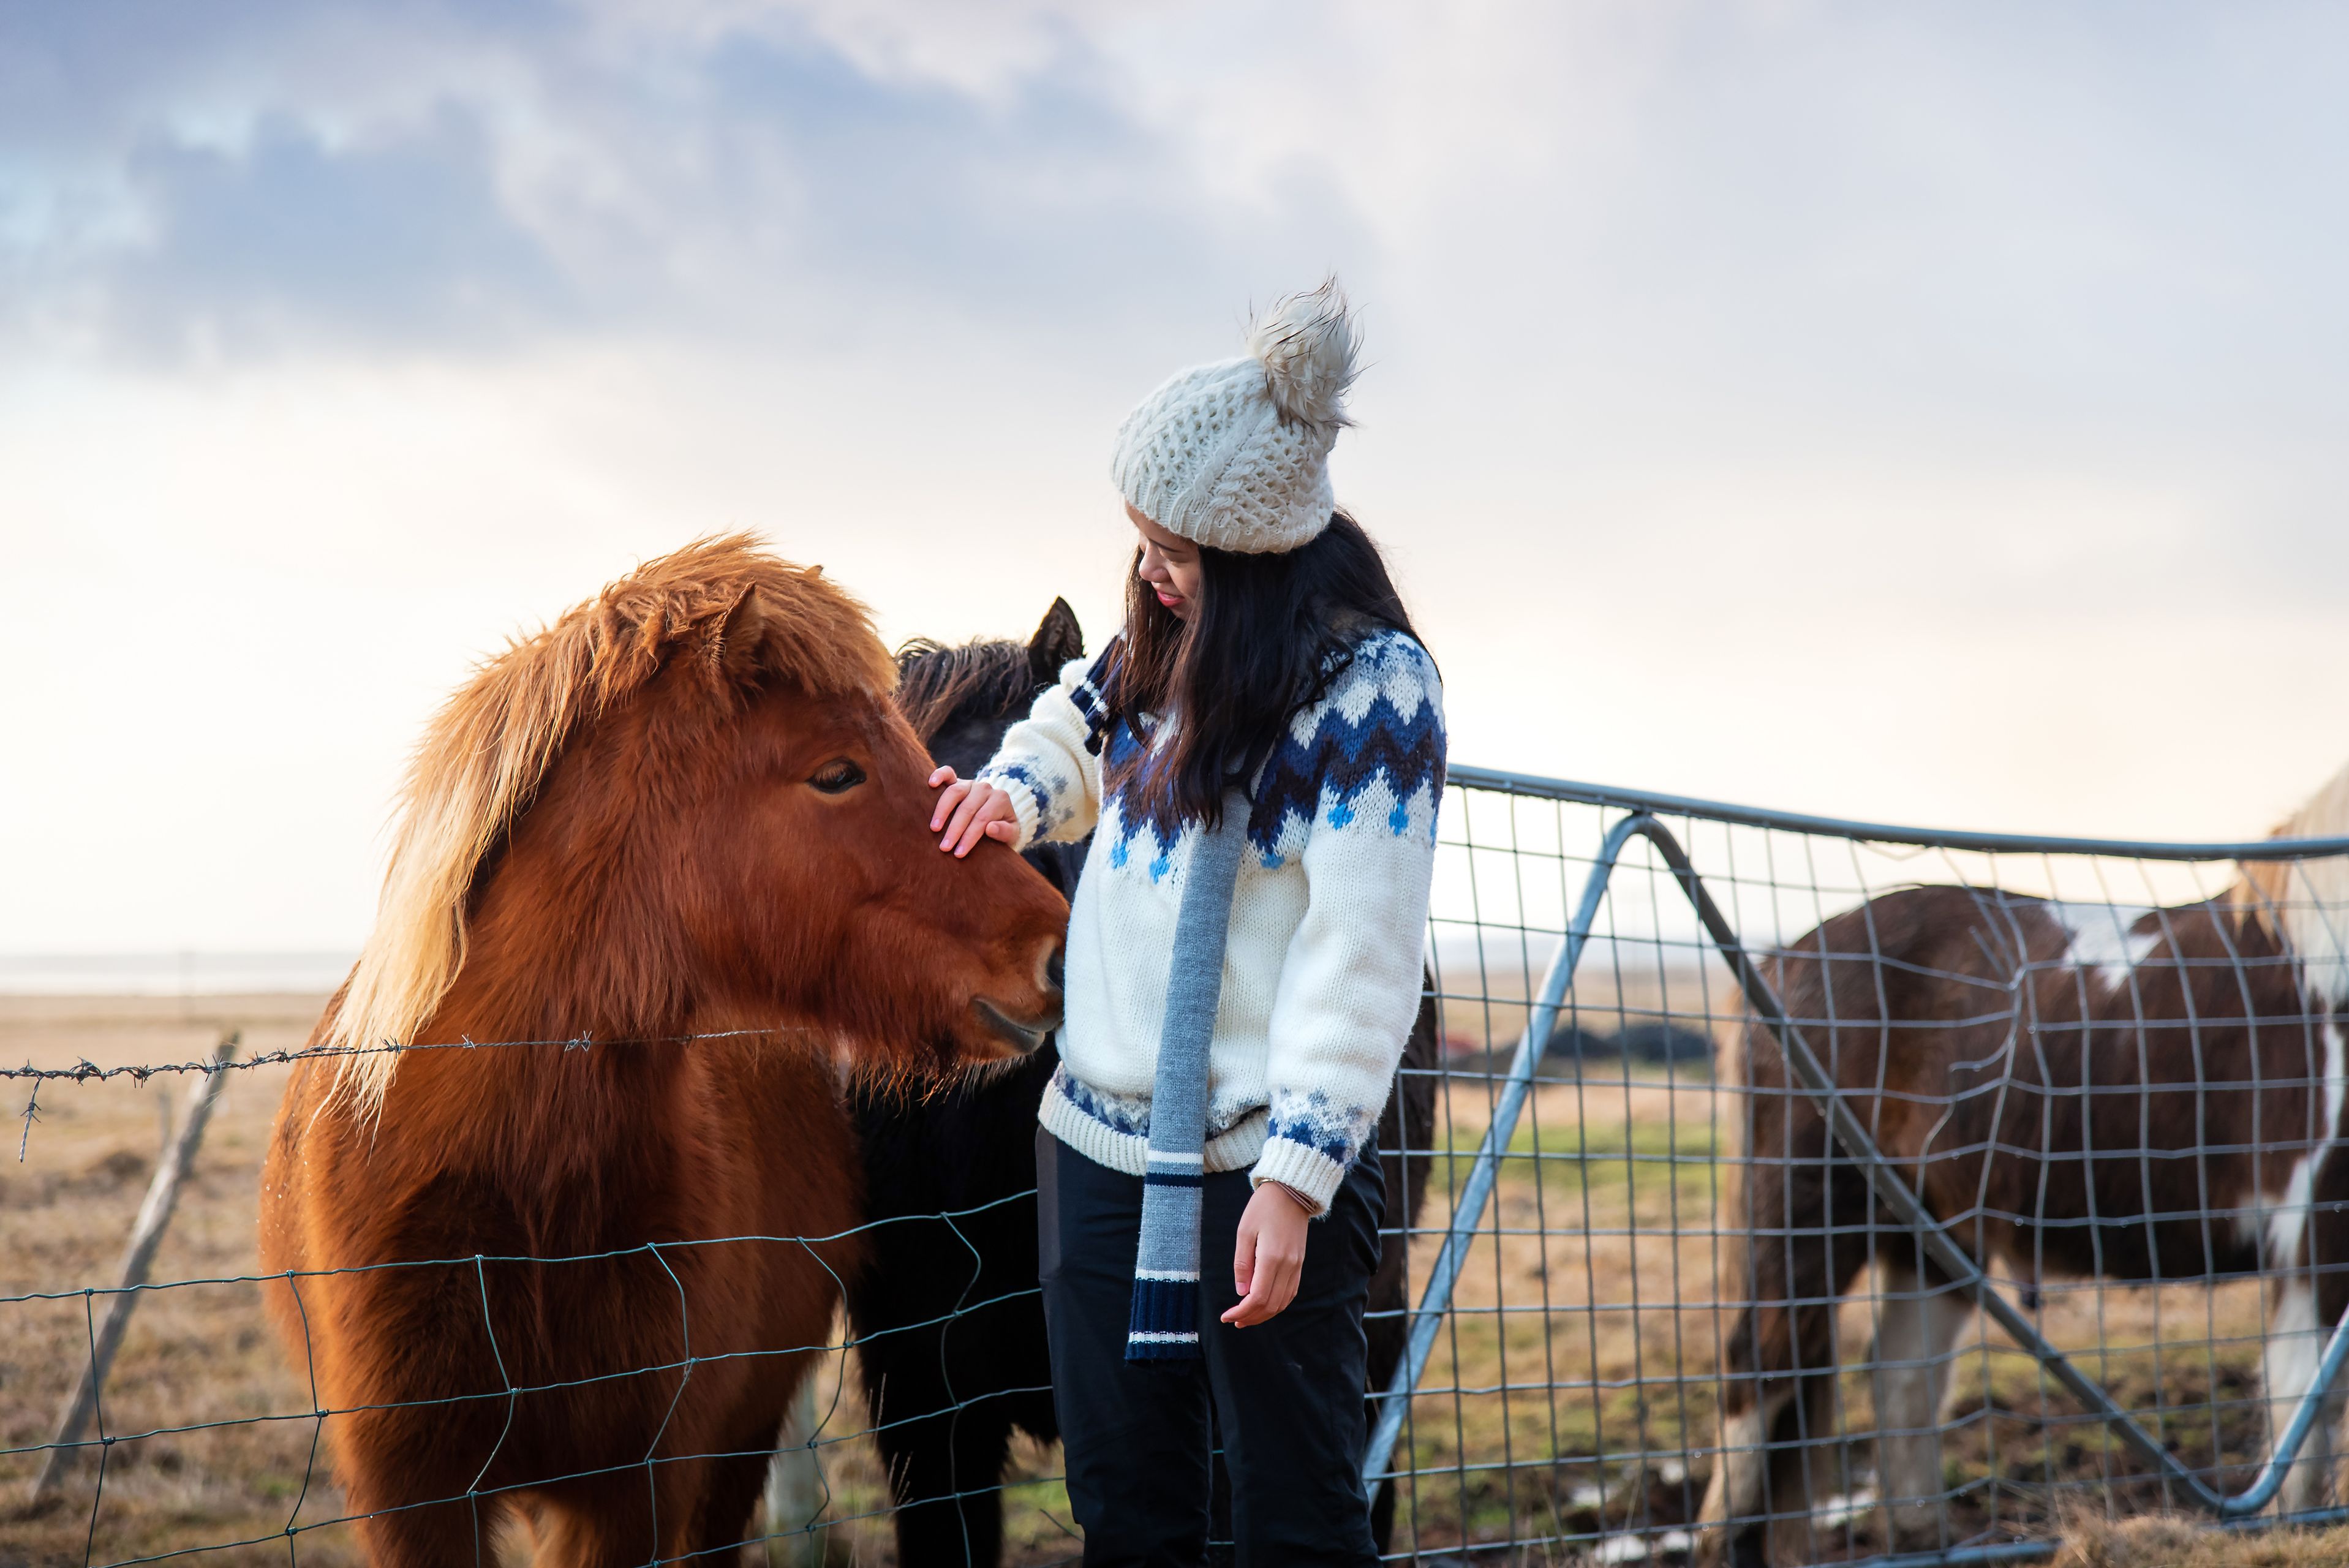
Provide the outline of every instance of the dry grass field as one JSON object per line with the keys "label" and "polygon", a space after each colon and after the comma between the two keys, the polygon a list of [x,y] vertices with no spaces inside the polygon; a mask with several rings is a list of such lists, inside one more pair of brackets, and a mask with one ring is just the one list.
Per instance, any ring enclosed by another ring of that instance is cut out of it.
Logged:
{"label": "dry grass field", "polygon": [[[333,1515],[332,1489],[305,1485],[313,1438],[306,1386],[286,1366],[263,1319],[255,1266],[254,1224],[260,1162],[285,1068],[258,1068],[232,1074],[150,1276],[154,1281],[221,1280],[144,1294],[102,1400],[107,1434],[137,1434],[107,1447],[102,1498],[94,1461],[77,1468],[59,1503],[32,1514],[24,1501],[54,1429],[58,1409],[87,1362],[91,1317],[106,1301],[78,1296],[0,1305],[0,1560],[32,1563],[109,1562],[218,1541],[259,1538],[266,1544],[218,1555],[220,1561],[285,1561],[287,1521]],[[25,1085],[10,1084],[11,1135],[0,1171],[0,1295],[109,1286],[161,1146],[161,1106],[178,1108],[187,1080],[164,1076],[147,1082],[42,1083],[29,1125]],[[224,1027],[242,1029],[248,1053],[298,1047],[317,1012],[316,998],[212,997],[194,1001],[11,997],[0,1002],[0,1061],[47,1068],[202,1060]],[[329,1532],[301,1539],[304,1558],[349,1562],[347,1542]]]}
{"label": "dry grass field", "polygon": [[[1395,1543],[1433,1562],[1662,1562],[1678,1557],[1709,1469],[1729,1239],[1713,1222],[1735,1107],[1702,1075],[1617,1067],[1546,1080],[1535,1092],[1404,1435],[1410,1462]],[[104,1486],[94,1460],[78,1467],[59,1504],[32,1511],[23,1502],[104,1302],[78,1293],[109,1284],[160,1146],[160,1101],[183,1094],[184,1078],[45,1084],[29,1124],[23,1085],[10,1085],[0,1203],[0,1567],[173,1556],[173,1562],[337,1564],[356,1560],[305,1381],[267,1331],[253,1274],[259,1164],[285,1068],[233,1072],[151,1278],[174,1284],[144,1294],[106,1393]],[[1973,1333],[1961,1348],[1945,1458],[1951,1541],[2047,1536],[2072,1512],[2139,1512],[2163,1502],[2128,1458],[1996,1338]],[[2145,1291],[2050,1290],[2044,1322],[2133,1407],[2155,1412],[2172,1447],[2190,1463],[2247,1467],[2264,1434],[2251,1395],[2258,1314],[2251,1286]],[[0,997],[0,1061],[58,1067],[200,1060],[223,1028],[241,1028],[248,1054],[297,1046],[316,1011],[316,998],[74,999]],[[816,1388],[830,1503],[825,1560],[880,1566],[893,1563],[884,1485],[844,1353],[827,1358]],[[1868,1381],[1855,1372],[1842,1380],[1849,1471],[1837,1494],[1818,1499],[1817,1553],[1824,1561],[1868,1555],[1888,1545],[1868,1489]],[[1072,1562],[1077,1550],[1052,1451],[1022,1450],[1008,1493],[1014,1563]],[[1415,1293],[1485,1123],[1492,1085],[1469,1077],[1452,1082],[1413,1270]],[[1847,1363],[1868,1355],[1867,1312],[1847,1307],[1841,1334]]]}
{"label": "dry grass field", "polygon": [[2214,1531],[2193,1521],[2171,1515],[2154,1515],[2112,1522],[2099,1517],[2080,1520],[2065,1532],[2061,1551],[2053,1558],[2054,1568],[2336,1568],[2349,1562],[2349,1528]]}

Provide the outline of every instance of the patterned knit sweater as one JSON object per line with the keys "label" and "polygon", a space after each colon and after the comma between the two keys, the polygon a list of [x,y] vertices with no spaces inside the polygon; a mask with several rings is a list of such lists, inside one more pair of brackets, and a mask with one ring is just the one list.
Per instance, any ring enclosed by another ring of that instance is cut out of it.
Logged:
{"label": "patterned knit sweater", "polygon": [[[1280,1181],[1325,1210],[1379,1118],[1423,989],[1423,948],[1446,747],[1437,673],[1423,647],[1403,634],[1382,630],[1362,640],[1319,701],[1298,712],[1257,777],[1234,900],[1213,1040],[1205,1163],[1208,1172],[1252,1167],[1252,1181]],[[1150,1101],[1175,924],[1197,824],[1157,821],[1131,789],[1139,747],[1160,748],[1170,732],[1159,723],[1106,733],[1102,683],[1118,643],[1094,659],[1071,662],[978,776],[1007,789],[1019,819],[1019,848],[1095,834],[1071,908],[1061,1068],[1041,1105],[1039,1119],[1061,1141],[1105,1166],[1139,1176],[1145,1171]],[[1108,774],[1126,785],[1103,792],[1105,749]]]}

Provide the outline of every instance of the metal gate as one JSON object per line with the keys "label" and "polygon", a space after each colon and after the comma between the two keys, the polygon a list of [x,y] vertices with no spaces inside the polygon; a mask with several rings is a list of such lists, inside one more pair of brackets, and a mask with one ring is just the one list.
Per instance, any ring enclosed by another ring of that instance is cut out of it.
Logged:
{"label": "metal gate", "polygon": [[[2109,922],[2222,894],[2247,861],[2296,867],[2291,897],[2349,931],[2338,870],[2349,839],[2164,844],[1915,830],[1459,768],[1445,801],[1431,947],[1452,1057],[1441,1070],[1434,1194],[1417,1237],[1408,1356],[1374,1408],[1366,1477],[1401,1490],[1395,1555],[1443,1561],[1678,1561],[1699,1544],[1713,1472],[1754,1442],[1719,1425],[1741,1297],[1736,1253],[1753,1244],[1724,1200],[1751,1155],[1738,1145],[1752,1088],[1710,1070],[1751,1024],[1769,1031],[1797,1093],[1827,1120],[1836,1150],[1939,1275],[1931,1294],[1965,1306],[1968,1327],[1937,1359],[1950,1391],[1919,1431],[1940,1449],[1938,1484],[1894,1518],[1877,1485],[1873,1395],[1899,1366],[1874,1349],[1888,1304],[1871,1234],[1869,1275],[1839,1297],[1832,1420],[1799,1439],[1813,1449],[1799,1501],[1774,1500],[1772,1560],[1974,1563],[2043,1558],[2067,1508],[2124,1512],[2161,1505],[2237,1521],[2271,1508],[2349,1353],[2349,1323],[2324,1336],[2305,1396],[2272,1408],[2260,1388],[2261,1269],[2136,1285],[2080,1277],[2004,1278],[1927,1213],[1904,1171],[1880,1151],[1772,988],[1769,969],[1829,919],[1899,889],[1948,885],[2005,903],[2044,899]],[[2341,1085],[2339,1061],[2310,1065],[2310,1084]],[[2317,1161],[2340,1130],[2338,1110],[2313,1147]]]}

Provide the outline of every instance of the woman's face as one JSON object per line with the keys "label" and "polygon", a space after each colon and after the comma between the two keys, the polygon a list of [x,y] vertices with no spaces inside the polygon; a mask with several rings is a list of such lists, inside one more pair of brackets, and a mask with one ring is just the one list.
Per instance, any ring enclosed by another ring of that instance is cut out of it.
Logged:
{"label": "woman's face", "polygon": [[1186,619],[1200,590],[1201,568],[1198,546],[1165,530],[1129,503],[1125,510],[1141,540],[1142,551],[1136,574],[1155,593],[1161,604],[1178,618]]}

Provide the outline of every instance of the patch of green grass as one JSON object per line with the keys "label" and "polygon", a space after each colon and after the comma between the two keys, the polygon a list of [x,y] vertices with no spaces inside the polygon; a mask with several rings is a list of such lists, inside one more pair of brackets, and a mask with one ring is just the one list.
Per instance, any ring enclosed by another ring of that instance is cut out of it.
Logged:
{"label": "patch of green grass", "polygon": [[[1526,1178],[1537,1171],[1545,1197],[1574,1196],[1588,1189],[1611,1188],[1636,1192],[1640,1223],[1670,1219],[1675,1210],[1684,1220],[1710,1226],[1723,1140],[1715,1129],[1695,1120],[1674,1124],[1645,1121],[1519,1125],[1502,1158],[1502,1185],[1532,1185]],[[1464,1145],[1433,1160],[1429,1185],[1432,1199],[1449,1202],[1472,1171],[1477,1144],[1464,1140]]]}
{"label": "patch of green grass", "polygon": [[1675,1122],[1646,1119],[1630,1121],[1582,1121],[1536,1126],[1529,1120],[1521,1122],[1511,1140],[1508,1153],[1589,1161],[1606,1161],[1712,1160],[1719,1151],[1720,1140],[1716,1129],[1694,1118]]}

